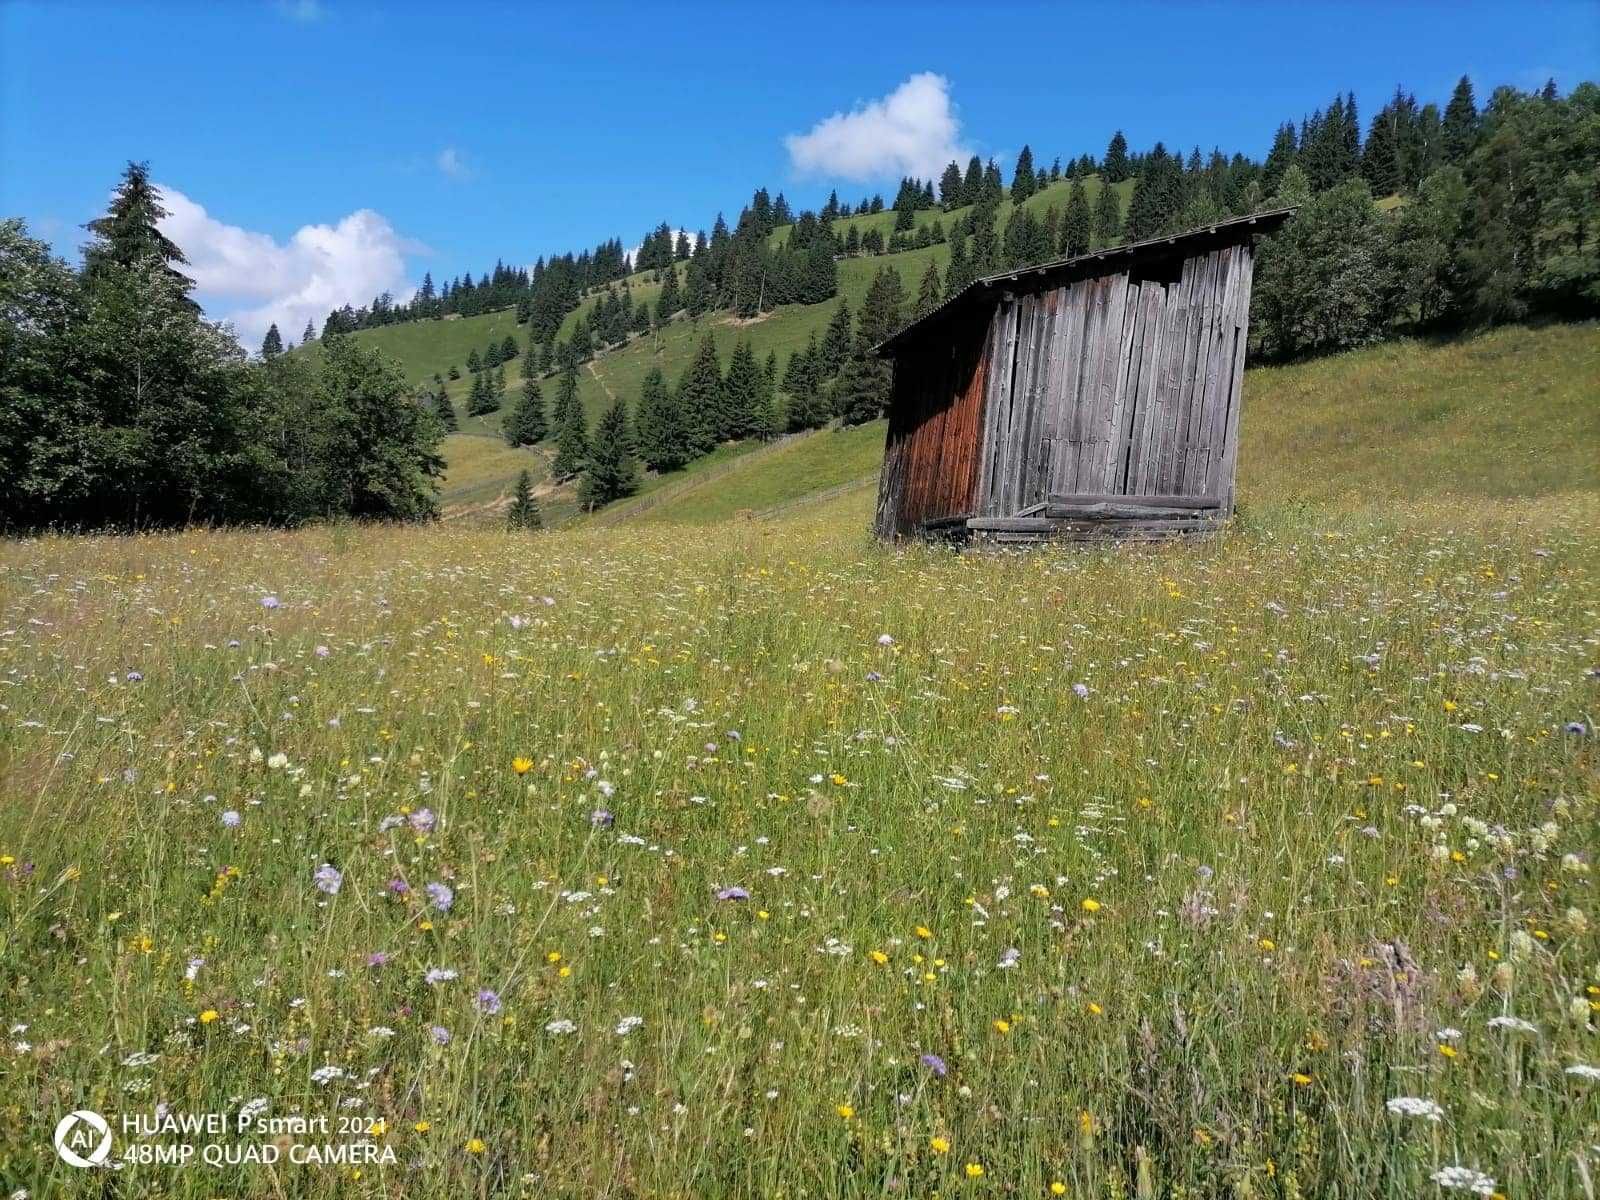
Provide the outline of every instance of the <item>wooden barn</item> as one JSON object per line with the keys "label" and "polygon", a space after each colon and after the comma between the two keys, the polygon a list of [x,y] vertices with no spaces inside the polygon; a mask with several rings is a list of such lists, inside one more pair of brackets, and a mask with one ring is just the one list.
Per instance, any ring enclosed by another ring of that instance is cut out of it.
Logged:
{"label": "wooden barn", "polygon": [[1280,209],[1069,259],[982,277],[876,347],[895,369],[875,528],[881,538],[928,535],[1013,542],[1041,538],[1144,537],[1210,530],[1232,513],[1241,391],[1249,315],[1254,238],[1277,228],[1293,210]]}

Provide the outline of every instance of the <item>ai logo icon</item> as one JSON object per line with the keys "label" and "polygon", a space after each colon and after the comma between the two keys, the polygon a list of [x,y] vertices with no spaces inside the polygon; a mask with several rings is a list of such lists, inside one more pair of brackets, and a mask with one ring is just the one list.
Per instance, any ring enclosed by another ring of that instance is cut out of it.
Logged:
{"label": "ai logo icon", "polygon": [[109,1157],[112,1143],[112,1135],[107,1121],[99,1114],[91,1110],[75,1110],[61,1119],[54,1130],[54,1146],[59,1157],[70,1166],[85,1168],[103,1165]]}

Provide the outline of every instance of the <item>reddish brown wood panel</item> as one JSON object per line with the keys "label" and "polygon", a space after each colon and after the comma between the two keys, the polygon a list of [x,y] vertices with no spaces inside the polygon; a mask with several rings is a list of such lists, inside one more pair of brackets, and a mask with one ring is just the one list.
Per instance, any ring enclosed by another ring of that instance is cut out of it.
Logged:
{"label": "reddish brown wood panel", "polygon": [[880,485],[877,527],[881,536],[913,534],[922,522],[971,512],[978,475],[979,440],[986,375],[985,327],[956,332],[946,343],[900,357],[896,365],[884,470]]}

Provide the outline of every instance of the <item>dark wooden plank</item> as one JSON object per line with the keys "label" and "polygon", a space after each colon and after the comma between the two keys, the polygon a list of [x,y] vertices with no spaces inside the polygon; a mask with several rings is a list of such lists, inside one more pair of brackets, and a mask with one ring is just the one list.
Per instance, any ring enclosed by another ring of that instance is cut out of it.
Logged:
{"label": "dark wooden plank", "polygon": [[1183,488],[1185,469],[1189,454],[1190,427],[1195,397],[1195,378],[1202,358],[1201,341],[1206,298],[1211,276],[1208,256],[1198,255],[1186,260],[1183,271],[1188,286],[1184,330],[1184,351],[1181,364],[1174,429],[1174,445],[1172,462],[1157,491],[1176,490]]}
{"label": "dark wooden plank", "polygon": [[1133,506],[1172,507],[1196,509],[1215,509],[1222,506],[1222,497],[1210,494],[1157,494],[1134,496],[1112,493],[1086,494],[1071,494],[1051,493],[1047,498],[1050,505],[1074,505],[1112,503],[1121,503]]}
{"label": "dark wooden plank", "polygon": [[1052,377],[1060,412],[1059,425],[1060,437],[1053,447],[1046,482],[1046,489],[1059,487],[1069,473],[1075,478],[1079,440],[1083,426],[1082,410],[1078,400],[1083,360],[1084,324],[1088,309],[1087,300],[1090,288],[1086,281],[1076,281],[1068,290],[1064,317],[1058,331],[1057,346],[1061,355],[1060,375]]}
{"label": "dark wooden plank", "polygon": [[1171,490],[1171,466],[1175,456],[1182,367],[1185,351],[1185,335],[1192,279],[1181,273],[1179,280],[1168,287],[1161,356],[1162,365],[1158,386],[1158,405],[1159,419],[1154,427],[1152,439],[1152,459],[1140,481],[1139,493],[1148,495]]}
{"label": "dark wooden plank", "polygon": [[1135,416],[1122,490],[1127,494],[1137,494],[1145,490],[1144,479],[1150,469],[1155,443],[1155,431],[1161,419],[1161,367],[1167,317],[1167,292],[1164,284],[1153,282],[1146,285],[1145,333],[1138,387],[1135,397]]}
{"label": "dark wooden plank", "polygon": [[1224,406],[1219,399],[1219,390],[1223,385],[1223,360],[1231,345],[1231,318],[1234,287],[1234,278],[1231,248],[1224,246],[1216,252],[1219,274],[1213,318],[1208,331],[1208,356],[1195,444],[1194,476],[1192,481],[1185,480],[1185,490],[1207,490],[1211,475],[1213,451],[1221,432],[1219,425],[1218,410]]}
{"label": "dark wooden plank", "polygon": [[[1195,517],[1214,519],[1219,510],[1213,506],[1206,508],[1124,503],[1106,501],[1090,504],[1048,504],[1041,506],[1040,515],[1054,519],[1085,520],[1101,520],[1131,518],[1142,519],[1169,519]],[[1143,500],[1147,497],[1128,497],[1132,499]]]}
{"label": "dark wooden plank", "polygon": [[1224,498],[1223,512],[1230,515],[1234,509],[1238,442],[1251,294],[1253,279],[1253,249],[1248,240],[1237,248],[1236,256],[1238,279],[1234,313],[1235,341],[1228,396],[1228,415],[1224,426],[1223,453],[1215,491]]}

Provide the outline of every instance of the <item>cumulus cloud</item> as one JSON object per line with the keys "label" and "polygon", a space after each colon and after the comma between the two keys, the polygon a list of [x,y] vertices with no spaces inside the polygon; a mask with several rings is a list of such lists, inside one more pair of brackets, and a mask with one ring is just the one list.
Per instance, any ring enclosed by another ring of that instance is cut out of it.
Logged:
{"label": "cumulus cloud", "polygon": [[400,303],[409,299],[414,289],[408,285],[405,258],[407,253],[425,253],[427,248],[400,236],[385,217],[369,208],[352,212],[334,224],[306,224],[282,244],[267,234],[218,221],[180,190],[164,185],[160,188],[169,215],[160,222],[162,231],[183,250],[190,263],[185,272],[196,281],[196,296],[213,319],[231,321],[242,346],[256,350],[269,325],[276,323],[285,340],[298,340],[308,319],[320,330],[328,311],[348,303],[358,307],[387,290]]}
{"label": "cumulus cloud", "polygon": [[807,134],[791,134],[784,140],[794,168],[802,173],[835,176],[862,182],[905,174],[934,178],[950,160],[964,161],[972,152],[960,142],[960,124],[951,102],[949,81],[936,73],[926,72],[910,76],[889,95],[860,105],[848,113],[838,112],[817,123]]}
{"label": "cumulus cloud", "polygon": [[471,176],[472,170],[464,154],[456,146],[447,146],[439,151],[435,159],[435,165],[440,172],[453,179],[465,179]]}

